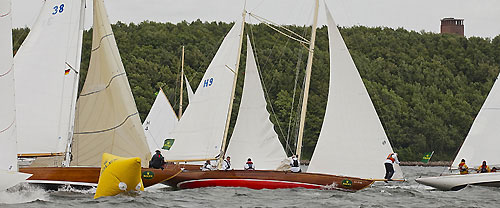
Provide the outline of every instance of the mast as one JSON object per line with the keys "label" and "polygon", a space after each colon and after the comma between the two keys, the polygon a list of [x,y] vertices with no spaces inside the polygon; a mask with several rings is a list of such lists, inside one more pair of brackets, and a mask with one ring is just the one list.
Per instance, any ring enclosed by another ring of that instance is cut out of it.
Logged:
{"label": "mast", "polygon": [[218,168],[220,169],[222,165],[222,161],[224,158],[225,154],[226,144],[229,128],[231,115],[233,104],[235,94],[235,90],[237,82],[238,71],[239,67],[242,46],[244,31],[245,20],[246,12],[245,8],[242,14],[242,21],[240,37],[237,59],[236,64],[234,71],[235,75],[234,77],[232,91],[229,108],[228,111],[226,120],[226,124],[224,132],[224,136],[222,141],[221,150],[218,161]]}
{"label": "mast", "polygon": [[310,81],[312,65],[315,43],[318,12],[319,4],[319,0],[316,0],[315,3],[314,15],[312,29],[310,45],[309,50],[309,54],[306,68],[304,94],[302,104],[300,119],[299,127],[299,131],[296,150],[297,159],[300,160],[302,144],[304,127],[306,113],[307,109],[307,105],[309,90]]}
{"label": "mast", "polygon": [[178,117],[180,119],[182,115],[182,111],[183,107],[182,103],[183,99],[183,87],[184,69],[184,46],[182,46],[181,66],[180,86],[180,104],[179,108]]}

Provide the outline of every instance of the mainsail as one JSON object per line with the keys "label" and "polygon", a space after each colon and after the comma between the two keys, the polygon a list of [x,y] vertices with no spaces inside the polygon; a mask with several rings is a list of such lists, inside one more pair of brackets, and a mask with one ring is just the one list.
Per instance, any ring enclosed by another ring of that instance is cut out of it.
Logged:
{"label": "mainsail", "polygon": [[487,163],[490,167],[495,166],[500,166],[500,153],[497,148],[500,144],[499,134],[500,135],[500,111],[500,85],[497,78],[490,92],[473,123],[471,128],[466,138],[453,162],[451,167],[455,169],[458,168],[458,164],[460,163],[461,159],[465,159],[469,167],[477,167],[481,165],[483,161],[487,161]]}
{"label": "mainsail", "polygon": [[197,88],[196,94],[192,97],[188,107],[184,113],[178,124],[172,133],[173,143],[171,150],[166,153],[167,160],[202,160],[216,157],[220,152],[230,100],[231,96],[233,80],[235,75],[233,70],[236,68],[237,59],[240,54],[239,47],[241,29],[241,22],[237,22],[227,34],[215,56],[209,66]]}
{"label": "mainsail", "polygon": [[0,151],[2,158],[0,161],[0,170],[13,171],[17,171],[17,159],[16,134],[15,115],[14,84],[13,55],[12,51],[11,2],[2,0],[0,3],[0,99],[2,100],[0,103]]}
{"label": "mainsail", "polygon": [[[392,148],[362,80],[339,31],[327,7],[326,8],[330,56],[330,81],[328,101],[324,120],[318,141],[307,172],[330,174],[364,178],[384,178],[385,171],[383,163],[388,155],[392,152]],[[396,164],[394,178],[402,178],[401,168]]]}
{"label": "mainsail", "polygon": [[[161,88],[157,96],[146,119],[143,124],[143,128],[146,136],[150,152],[154,154],[155,150],[160,150],[164,151],[169,149],[169,144],[167,139],[171,139],[171,132],[177,124],[178,120],[177,116],[168,99]],[[167,144],[167,146],[164,145]]]}
{"label": "mainsail", "polygon": [[247,37],[247,56],[245,76],[243,90],[237,120],[227,149],[226,156],[230,156],[234,169],[242,169],[248,158],[251,158],[258,168],[264,170],[275,170],[287,156],[280,142],[272,124],[269,119],[269,114],[266,108],[267,104],[264,96],[264,92],[261,85],[260,78],[250,40]]}
{"label": "mainsail", "polygon": [[43,156],[52,155],[63,155],[67,147],[73,133],[74,112],[79,74],[83,28],[84,0],[52,0],[45,1],[33,27],[14,58],[15,72],[16,112],[18,144],[18,152],[23,155]]}
{"label": "mainsail", "polygon": [[93,38],[91,58],[85,83],[78,99],[75,126],[75,133],[72,150],[73,158],[71,165],[86,166],[100,166],[101,156],[104,152],[123,157],[140,157],[143,167],[147,166],[151,154],[149,150],[134,99],[107,15],[104,5],[103,0],[94,0],[93,7],[94,11]]}

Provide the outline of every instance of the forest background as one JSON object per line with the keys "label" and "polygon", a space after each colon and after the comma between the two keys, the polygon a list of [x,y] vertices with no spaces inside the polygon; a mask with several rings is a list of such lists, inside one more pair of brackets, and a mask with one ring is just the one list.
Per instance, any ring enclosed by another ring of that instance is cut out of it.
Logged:
{"label": "forest background", "polygon": [[[370,96],[391,144],[402,161],[419,161],[426,152],[435,151],[433,160],[451,160],[456,154],[500,71],[500,35],[492,39],[412,31],[391,28],[355,26],[348,28],[340,28],[341,32]],[[181,48],[185,45],[185,73],[194,91],[223,39],[233,24],[218,22],[167,23],[145,22],[138,24],[124,24],[119,22],[112,25],[114,33],[142,121],[147,115],[161,86],[175,110],[179,108],[179,93],[181,58]],[[280,34],[263,24],[253,25],[247,24],[245,31],[249,36],[255,51],[263,85],[265,89],[271,121],[275,124],[275,129],[288,154],[292,154],[295,148],[297,125],[307,54],[306,47]],[[311,157],[321,128],[326,106],[329,82],[329,63],[327,27],[318,28],[303,145],[303,158],[307,159]],[[79,86],[83,86],[90,57],[92,34],[91,30],[84,32],[82,59]],[[231,129],[236,119],[243,85],[246,44],[244,40],[235,101],[231,122]],[[16,51],[28,33],[29,28],[13,29],[14,52]],[[285,26],[304,37],[309,37],[311,27]],[[188,103],[186,91],[183,102]],[[363,131],[353,126],[353,131]],[[331,147],[336,148],[356,148],[352,147]]]}

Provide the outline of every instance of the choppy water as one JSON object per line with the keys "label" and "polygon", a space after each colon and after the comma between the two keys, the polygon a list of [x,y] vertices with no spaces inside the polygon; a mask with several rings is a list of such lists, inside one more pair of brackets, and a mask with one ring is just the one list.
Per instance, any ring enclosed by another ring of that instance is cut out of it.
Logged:
{"label": "choppy water", "polygon": [[375,183],[372,187],[353,193],[329,190],[288,189],[274,190],[255,190],[243,188],[206,188],[174,191],[168,187],[161,185],[148,188],[138,196],[122,195],[111,197],[104,197],[96,200],[92,198],[96,190],[81,191],[71,190],[47,191],[28,186],[24,186],[8,192],[0,192],[0,207],[113,207],[254,207],[394,207],[500,207],[500,188],[470,186],[458,192],[448,192],[438,191],[426,186],[417,184],[414,179],[420,176],[435,176],[444,171],[445,167],[402,167],[408,182],[392,182],[388,184],[381,182]]}

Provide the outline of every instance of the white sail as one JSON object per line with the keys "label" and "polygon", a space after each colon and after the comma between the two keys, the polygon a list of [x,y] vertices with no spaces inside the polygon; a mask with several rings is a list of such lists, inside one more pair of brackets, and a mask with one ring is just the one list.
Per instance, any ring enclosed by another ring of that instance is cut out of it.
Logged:
{"label": "white sail", "polygon": [[178,122],[178,118],[167,97],[164,93],[161,88],[154,102],[148,115],[143,124],[143,128],[146,136],[150,152],[154,154],[155,150],[160,150],[164,151],[163,148],[166,139],[171,138],[171,133],[175,126]]}
{"label": "white sail", "polygon": [[185,77],[186,87],[188,95],[188,101],[190,104],[192,97],[193,99],[194,93],[192,89],[190,84],[186,76]]}
{"label": "white sail", "polygon": [[0,103],[0,152],[2,156],[0,162],[0,170],[17,171],[17,156],[15,118],[14,81],[13,61],[12,44],[11,2],[2,0],[0,3],[0,99],[2,100]]}
{"label": "white sail", "polygon": [[[383,178],[385,174],[384,162],[387,156],[392,152],[392,148],[386,135],[364,84],[337,27],[328,9],[326,7],[330,54],[330,81],[328,101],[322,129],[307,172],[321,173],[366,178]],[[402,178],[401,168],[396,164],[394,178]]]}
{"label": "white sail", "polygon": [[80,64],[83,27],[83,13],[84,9],[82,6],[85,2],[81,0],[53,0],[45,1],[33,27],[14,58],[16,87],[16,104],[18,147],[19,154],[61,154],[65,152],[73,130],[73,123]]}
{"label": "white sail", "polygon": [[264,92],[262,88],[260,78],[251,44],[247,37],[247,56],[245,76],[243,89],[239,111],[235,126],[226,152],[226,156],[230,156],[233,169],[242,169],[248,158],[251,158],[259,169],[268,170],[274,170],[280,166],[282,160],[288,158],[282,145],[279,140],[278,136],[274,130],[274,126],[269,119],[269,114],[266,108],[267,104],[264,96]]}
{"label": "white sail", "polygon": [[486,161],[489,166],[500,166],[500,153],[497,148],[500,144],[500,138],[498,137],[500,134],[500,110],[500,85],[497,79],[473,123],[471,128],[454,161],[453,160],[452,168],[458,168],[458,164],[460,163],[461,159],[465,159],[469,167],[477,167],[481,165],[482,161]]}
{"label": "white sail", "polygon": [[32,175],[17,172],[17,153],[15,115],[14,82],[13,60],[12,45],[12,25],[11,4],[10,0],[2,0],[0,3],[0,99],[2,100],[0,103],[0,153],[1,157],[0,164],[0,192],[15,185],[23,181]]}
{"label": "white sail", "polygon": [[72,149],[73,159],[71,165],[86,166],[100,166],[101,156],[104,152],[124,157],[141,157],[142,167],[146,167],[151,156],[132,93],[108,18],[104,5],[103,0],[94,0],[93,7],[94,11],[93,18],[93,39],[91,57],[85,83],[78,99],[75,126],[75,132]]}
{"label": "white sail", "polygon": [[205,73],[189,105],[172,134],[174,141],[172,148],[166,154],[167,160],[201,160],[216,157],[220,152],[231,95],[233,81],[235,76],[233,71],[236,67],[237,58],[240,54],[238,50],[239,46],[241,29],[241,23],[236,22],[225,38]]}

